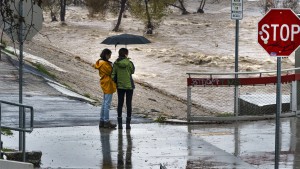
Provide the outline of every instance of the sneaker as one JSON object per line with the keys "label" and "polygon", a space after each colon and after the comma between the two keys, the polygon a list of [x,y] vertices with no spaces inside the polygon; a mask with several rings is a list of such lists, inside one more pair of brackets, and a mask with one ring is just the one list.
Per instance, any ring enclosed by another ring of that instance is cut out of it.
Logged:
{"label": "sneaker", "polygon": [[100,121],[99,126],[99,128],[103,128],[104,126],[104,121]]}
{"label": "sneaker", "polygon": [[104,122],[104,128],[116,128],[117,125],[112,123],[109,121],[108,122]]}

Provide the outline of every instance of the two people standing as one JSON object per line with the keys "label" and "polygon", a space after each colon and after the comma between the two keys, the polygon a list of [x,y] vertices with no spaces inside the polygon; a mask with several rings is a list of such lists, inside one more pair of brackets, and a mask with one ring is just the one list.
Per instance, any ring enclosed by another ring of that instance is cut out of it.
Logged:
{"label": "two people standing", "polygon": [[119,51],[119,56],[113,65],[109,60],[112,52],[108,49],[104,49],[100,55],[100,59],[92,66],[99,70],[100,80],[100,85],[102,89],[104,94],[103,99],[100,116],[100,120],[99,127],[110,128],[115,128],[116,124],[111,123],[109,119],[109,112],[113,94],[117,88],[118,100],[118,106],[117,110],[118,114],[118,129],[122,129],[122,111],[124,103],[124,98],[126,94],[127,115],[126,120],[126,129],[131,129],[130,122],[131,124],[132,104],[132,99],[134,87],[134,83],[132,78],[132,74],[134,74],[135,68],[133,64],[128,57],[129,51],[125,48],[121,48]]}

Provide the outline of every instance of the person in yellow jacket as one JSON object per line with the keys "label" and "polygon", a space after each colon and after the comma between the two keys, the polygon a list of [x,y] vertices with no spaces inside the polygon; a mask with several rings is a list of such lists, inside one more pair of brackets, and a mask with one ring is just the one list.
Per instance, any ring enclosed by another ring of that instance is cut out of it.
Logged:
{"label": "person in yellow jacket", "polygon": [[116,85],[114,81],[113,81],[111,77],[112,69],[112,62],[108,61],[111,57],[112,52],[108,49],[104,49],[101,53],[100,55],[100,59],[94,64],[93,65],[94,68],[99,70],[100,81],[100,85],[104,94],[102,104],[100,115],[100,119],[99,128],[116,128],[116,124],[111,123],[109,119],[109,112],[112,100],[113,93],[117,92],[116,91]]}

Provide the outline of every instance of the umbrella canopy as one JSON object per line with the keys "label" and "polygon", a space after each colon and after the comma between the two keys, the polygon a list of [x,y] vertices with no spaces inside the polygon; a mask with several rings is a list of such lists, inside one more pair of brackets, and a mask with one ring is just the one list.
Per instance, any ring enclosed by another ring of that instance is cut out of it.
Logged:
{"label": "umbrella canopy", "polygon": [[101,43],[103,44],[112,45],[125,44],[123,45],[136,44],[143,44],[152,43],[149,40],[142,36],[129,34],[119,34],[121,35],[116,35],[108,37],[103,41]]}

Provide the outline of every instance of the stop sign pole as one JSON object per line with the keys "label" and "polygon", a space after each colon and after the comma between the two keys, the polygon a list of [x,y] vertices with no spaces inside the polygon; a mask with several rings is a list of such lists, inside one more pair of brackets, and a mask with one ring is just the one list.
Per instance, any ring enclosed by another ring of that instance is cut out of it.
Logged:
{"label": "stop sign pole", "polygon": [[300,21],[296,14],[290,9],[272,9],[258,22],[258,43],[267,51],[269,55],[277,57],[277,74],[276,97],[276,104],[277,108],[276,117],[275,142],[275,166],[274,164],[275,169],[279,169],[280,153],[280,123],[281,105],[282,107],[281,100],[281,61],[281,57],[288,56],[296,50],[300,44]]}
{"label": "stop sign pole", "polygon": [[[236,21],[235,38],[235,80],[239,79],[238,78],[238,70],[239,72],[238,65],[238,55],[239,37],[239,20],[243,19],[243,0],[231,0],[231,19]],[[235,85],[234,92],[234,112],[235,116],[238,116],[239,109],[238,104],[238,96],[239,94],[238,87],[239,86]]]}
{"label": "stop sign pole", "polygon": [[[231,19],[236,21],[235,36],[235,80],[239,79],[238,78],[238,70],[239,72],[238,65],[238,56],[239,38],[239,20],[243,19],[243,0],[231,0]],[[234,155],[237,157],[240,152],[239,148],[240,146],[240,133],[238,127],[235,125],[234,135],[235,139],[235,150]],[[237,116],[239,111],[238,100],[239,92],[238,87],[239,86],[235,85],[234,90],[234,115]]]}
{"label": "stop sign pole", "polygon": [[[18,37],[19,45],[19,103],[22,104],[23,102],[23,62],[23,27],[24,25],[22,21],[20,19],[19,24],[19,39]],[[26,161],[26,157],[25,141],[25,132],[23,131],[21,132],[19,132],[19,148],[20,152],[22,150],[23,161],[25,162]],[[19,107],[19,127],[21,128],[25,127],[24,124],[25,124],[24,109],[21,107]],[[23,16],[23,1],[21,1],[19,2],[19,6],[20,18],[24,17]]]}
{"label": "stop sign pole", "polygon": [[[33,3],[33,1],[16,0],[9,2],[7,8],[9,8],[12,13],[3,15],[8,17],[7,18],[0,16],[0,26],[7,35],[11,38],[13,42],[18,41],[19,43],[19,103],[22,104],[23,102],[23,63],[24,65],[23,58],[23,45],[25,40],[31,40],[38,32],[42,27],[42,10],[37,3]],[[19,131],[19,150],[22,151],[23,157],[23,161],[26,161],[25,142],[25,131]],[[20,107],[19,110],[19,128],[25,128],[25,115],[24,108]]]}

